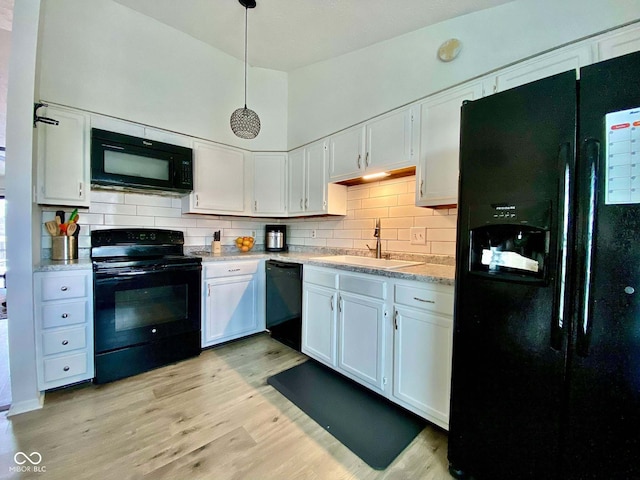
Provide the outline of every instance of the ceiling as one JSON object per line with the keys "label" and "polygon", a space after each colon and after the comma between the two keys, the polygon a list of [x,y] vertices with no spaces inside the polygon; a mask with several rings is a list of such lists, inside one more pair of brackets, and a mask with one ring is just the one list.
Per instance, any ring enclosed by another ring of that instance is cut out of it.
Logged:
{"label": "ceiling", "polygon": [[[248,10],[248,61],[250,65],[277,70],[288,71],[366,47],[375,43],[465,14],[503,4],[513,0],[257,0],[257,8]],[[245,9],[235,0],[113,0],[123,5],[186,33],[239,59],[244,59],[244,23]]]}

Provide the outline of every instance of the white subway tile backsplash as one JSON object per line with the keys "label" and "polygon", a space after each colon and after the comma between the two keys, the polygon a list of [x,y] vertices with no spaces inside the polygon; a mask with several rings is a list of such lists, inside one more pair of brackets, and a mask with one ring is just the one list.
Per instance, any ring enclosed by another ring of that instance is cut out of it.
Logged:
{"label": "white subway tile backsplash", "polygon": [[313,238],[305,238],[304,243],[305,241],[304,245],[309,246],[326,246],[327,239]]}
{"label": "white subway tile backsplash", "polygon": [[355,210],[355,218],[375,218],[388,217],[389,215],[390,208],[398,208],[396,207],[382,207],[378,208],[372,208],[357,210]]}
{"label": "white subway tile backsplash", "polygon": [[349,248],[349,249],[353,248],[353,244],[354,240],[346,239],[327,239],[326,242],[326,246],[328,247],[339,248]]}
{"label": "white subway tile backsplash", "polygon": [[93,213],[106,214],[133,215],[136,215],[136,205],[127,205],[120,203],[110,203],[92,202],[90,207],[89,212]]}
{"label": "white subway tile backsplash", "polygon": [[103,191],[91,190],[90,196],[91,202],[111,203],[116,204],[120,203],[124,203],[125,194],[120,192],[110,191]]}
{"label": "white subway tile backsplash", "polygon": [[[347,215],[340,217],[306,217],[285,219],[251,218],[229,216],[182,214],[180,198],[107,191],[91,191],[92,204],[89,209],[79,209],[81,230],[79,241],[80,248],[90,248],[90,230],[125,227],[162,228],[184,231],[186,246],[209,246],[214,231],[222,230],[222,244],[232,246],[236,237],[250,235],[255,231],[257,244],[264,244],[264,224],[280,223],[287,226],[287,244],[294,246],[348,248],[367,250],[367,244],[375,248],[376,241],[374,237],[375,219],[381,218],[381,243],[383,251],[445,255],[455,255],[457,207],[435,209],[415,207],[415,177],[407,177],[347,187]],[[427,226],[427,245],[410,245],[410,228],[414,226]],[[62,209],[69,215],[72,209],[51,207],[43,207],[42,222],[55,219],[55,210]],[[50,236],[43,225],[41,232],[43,248],[51,248]],[[310,237],[315,229],[315,238]]]}
{"label": "white subway tile backsplash", "polygon": [[148,194],[140,194],[126,193],[123,201],[127,204],[141,205],[148,206],[166,207],[171,208],[172,206],[172,198],[163,196]]}
{"label": "white subway tile backsplash", "polygon": [[137,211],[137,215],[142,216],[167,217],[181,217],[182,215],[181,209],[177,209],[169,207],[153,206],[149,206],[139,205],[136,207]]}
{"label": "white subway tile backsplash", "polygon": [[382,184],[386,182],[381,182],[381,185],[377,187],[372,187],[370,190],[370,197],[378,197],[385,196],[402,194],[407,193],[407,182]]}
{"label": "white subway tile backsplash", "polygon": [[362,209],[364,209],[380,207],[397,206],[398,202],[398,199],[396,195],[389,195],[391,196],[375,197],[361,200],[362,204]]}
{"label": "white subway tile backsplash", "polygon": [[[118,226],[145,227],[149,227],[158,226],[153,222],[155,221],[154,217],[137,216],[127,215],[116,215],[104,214],[104,224],[109,225],[113,227]],[[98,222],[88,222],[92,224]]]}

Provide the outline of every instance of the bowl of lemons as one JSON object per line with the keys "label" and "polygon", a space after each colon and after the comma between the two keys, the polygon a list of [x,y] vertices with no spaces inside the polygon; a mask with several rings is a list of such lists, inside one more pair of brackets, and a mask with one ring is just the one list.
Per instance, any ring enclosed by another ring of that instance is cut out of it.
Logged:
{"label": "bowl of lemons", "polygon": [[246,236],[242,237],[237,237],[235,241],[236,246],[240,252],[247,252],[251,250],[253,248],[254,244],[254,237]]}

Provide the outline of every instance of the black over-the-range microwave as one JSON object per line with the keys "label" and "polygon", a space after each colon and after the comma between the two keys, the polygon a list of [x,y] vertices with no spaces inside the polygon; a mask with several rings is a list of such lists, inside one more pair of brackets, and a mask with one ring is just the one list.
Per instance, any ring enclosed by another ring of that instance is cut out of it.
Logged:
{"label": "black over-the-range microwave", "polygon": [[193,191],[193,149],[93,128],[91,138],[91,183],[95,185],[127,190],[145,189],[172,194],[185,194]]}

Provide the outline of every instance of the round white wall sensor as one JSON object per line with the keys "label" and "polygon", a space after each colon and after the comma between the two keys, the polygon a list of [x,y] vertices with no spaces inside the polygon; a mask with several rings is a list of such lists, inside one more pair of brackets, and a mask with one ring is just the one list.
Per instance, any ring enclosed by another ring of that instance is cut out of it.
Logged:
{"label": "round white wall sensor", "polygon": [[438,50],[438,58],[442,61],[447,62],[451,61],[457,57],[460,52],[462,46],[460,40],[453,38],[446,41],[441,44]]}

